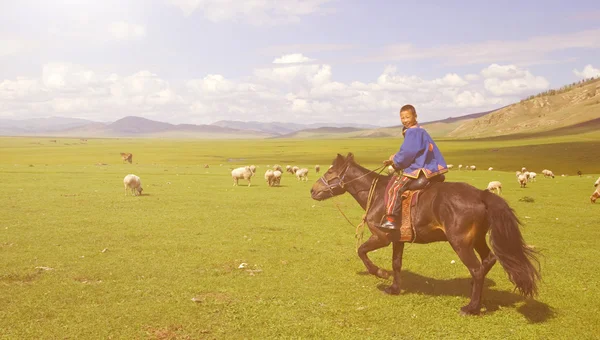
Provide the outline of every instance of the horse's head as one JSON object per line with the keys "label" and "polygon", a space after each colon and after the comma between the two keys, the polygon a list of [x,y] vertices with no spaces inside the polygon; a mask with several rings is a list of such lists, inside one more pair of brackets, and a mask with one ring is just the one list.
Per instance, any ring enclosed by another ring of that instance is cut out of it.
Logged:
{"label": "horse's head", "polygon": [[352,160],[354,159],[352,152],[345,157],[339,154],[337,156],[333,161],[331,166],[313,185],[311,189],[311,197],[316,200],[320,201],[336,196],[340,195],[346,192],[344,185],[344,177]]}

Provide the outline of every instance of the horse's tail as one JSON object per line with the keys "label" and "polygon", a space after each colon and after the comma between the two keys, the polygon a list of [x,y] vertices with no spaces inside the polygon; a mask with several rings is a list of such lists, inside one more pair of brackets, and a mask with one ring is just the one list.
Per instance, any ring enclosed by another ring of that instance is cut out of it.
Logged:
{"label": "horse's tail", "polygon": [[502,266],[507,273],[510,281],[515,285],[517,290],[526,297],[534,297],[537,293],[537,283],[541,278],[539,270],[539,262],[537,258],[537,252],[525,244],[521,233],[519,229],[520,222],[513,210],[504,199],[488,191],[482,191],[482,199],[487,209],[487,217],[490,228],[490,242],[494,253]]}

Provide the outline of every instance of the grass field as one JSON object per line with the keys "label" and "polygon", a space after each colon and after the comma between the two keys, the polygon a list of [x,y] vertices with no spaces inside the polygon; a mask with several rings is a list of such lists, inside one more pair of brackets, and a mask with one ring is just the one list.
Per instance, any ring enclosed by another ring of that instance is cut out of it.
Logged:
{"label": "grass field", "polygon": [[[331,201],[311,201],[309,190],[316,177],[312,168],[319,163],[324,170],[337,153],[353,152],[358,162],[373,169],[398,147],[399,139],[209,141],[154,139],[57,139],[56,144],[47,138],[0,138],[0,339],[75,339],[348,338],[441,338],[448,339],[563,338],[592,339],[600,334],[600,311],[599,272],[600,205],[588,202],[600,170],[597,158],[600,140],[591,134],[543,139],[484,141],[439,141],[448,163],[476,164],[480,170],[474,172],[454,171],[448,175],[448,181],[464,181],[483,189],[491,179],[504,183],[504,196],[523,222],[524,239],[542,252],[540,294],[536,300],[526,300],[516,294],[499,264],[488,274],[483,295],[484,314],[477,317],[460,317],[459,308],[468,302],[470,275],[447,243],[406,246],[401,296],[386,296],[381,289],[392,283],[367,274],[356,254],[354,228],[347,223]],[[268,188],[262,177],[267,164],[310,166],[309,183],[302,183],[286,173],[279,188]],[[229,168],[252,164],[260,166],[251,186],[232,187]],[[125,196],[121,179],[130,172],[141,176],[145,192],[142,197]],[[350,195],[345,195],[334,199],[352,221],[358,223],[363,212]],[[538,173],[538,181],[521,190],[513,173],[524,165]],[[391,270],[391,246],[370,254],[375,263]],[[543,179],[540,171],[545,168],[572,176]],[[133,152],[133,164],[122,164],[118,152]],[[585,175],[572,177],[579,168]],[[526,196],[535,202],[519,200]]]}

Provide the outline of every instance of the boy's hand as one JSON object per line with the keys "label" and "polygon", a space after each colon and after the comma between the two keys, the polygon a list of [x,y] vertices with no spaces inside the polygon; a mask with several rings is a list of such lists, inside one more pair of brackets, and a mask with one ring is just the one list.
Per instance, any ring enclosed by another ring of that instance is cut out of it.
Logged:
{"label": "boy's hand", "polygon": [[388,160],[383,161],[384,166],[386,166],[393,165],[393,161],[388,159]]}

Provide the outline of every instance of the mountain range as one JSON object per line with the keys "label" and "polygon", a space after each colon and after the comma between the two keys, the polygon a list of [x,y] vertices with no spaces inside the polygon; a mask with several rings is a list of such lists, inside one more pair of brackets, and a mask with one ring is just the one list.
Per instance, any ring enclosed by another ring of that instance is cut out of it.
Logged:
{"label": "mountain range", "polygon": [[[402,126],[380,127],[372,125],[324,123],[306,124],[275,122],[248,122],[224,120],[206,125],[182,124],[173,124],[132,116],[128,116],[113,122],[97,122],[83,119],[56,117],[19,120],[0,119],[0,136],[20,136],[107,137],[140,137],[258,139],[271,138],[376,138],[401,136]],[[421,124],[432,136],[454,138],[483,138],[503,136],[519,136],[597,132],[600,125],[600,77],[568,85],[556,90],[550,90],[496,110],[469,114]]]}

